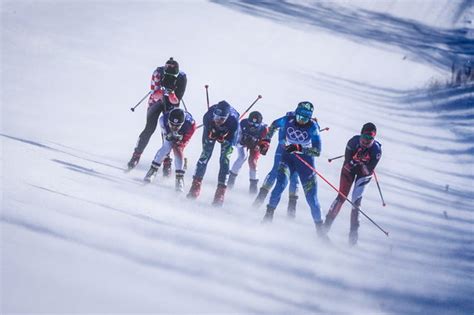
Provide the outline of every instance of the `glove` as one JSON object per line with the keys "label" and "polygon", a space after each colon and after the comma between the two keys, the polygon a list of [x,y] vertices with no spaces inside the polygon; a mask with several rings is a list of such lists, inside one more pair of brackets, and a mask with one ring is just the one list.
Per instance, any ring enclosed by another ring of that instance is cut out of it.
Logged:
{"label": "glove", "polygon": [[262,155],[266,155],[266,154],[268,151],[270,145],[270,141],[267,139],[262,139],[259,143],[257,147]]}
{"label": "glove", "polygon": [[218,137],[216,139],[217,142],[222,143],[225,141],[225,138],[227,134],[228,133],[221,135]]}
{"label": "glove", "polygon": [[368,169],[367,165],[363,164],[361,164],[360,171],[362,176],[368,176],[370,175],[370,171]]}
{"label": "glove", "polygon": [[183,139],[183,135],[182,135],[175,133],[168,133],[165,137],[166,140],[172,142],[178,142],[182,140]]}
{"label": "glove", "polygon": [[168,94],[168,99],[171,104],[175,105],[179,104],[179,100],[176,95],[174,91],[170,91]]}
{"label": "glove", "polygon": [[302,153],[302,146],[299,144],[290,144],[285,146],[285,151],[290,154],[298,153]]}
{"label": "glove", "polygon": [[151,98],[152,102],[157,102],[163,98],[163,91],[160,89],[156,90],[152,93],[152,94],[150,98]]}
{"label": "glove", "polygon": [[208,134],[208,138],[212,140],[213,140],[217,139],[218,135],[218,131],[214,128],[211,128]]}
{"label": "glove", "polygon": [[350,161],[346,163],[343,167],[346,171],[350,172],[359,164],[353,160],[350,160]]}

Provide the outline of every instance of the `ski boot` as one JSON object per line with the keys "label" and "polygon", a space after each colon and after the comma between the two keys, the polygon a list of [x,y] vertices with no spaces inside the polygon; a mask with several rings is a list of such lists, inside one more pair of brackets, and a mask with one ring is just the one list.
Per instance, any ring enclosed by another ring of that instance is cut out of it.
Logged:
{"label": "ski boot", "polygon": [[270,190],[263,186],[262,186],[254,202],[253,203],[253,207],[256,208],[260,207],[263,203],[264,202],[267,195],[269,191]]}
{"label": "ski boot", "polygon": [[320,222],[315,222],[316,232],[318,237],[325,242],[329,242],[330,241],[328,236],[327,235],[327,231],[322,221]]}
{"label": "ski boot", "polygon": [[253,195],[257,194],[258,190],[258,179],[250,179],[249,194]]}
{"label": "ski boot", "polygon": [[157,163],[152,162],[151,166],[146,175],[144,178],[144,181],[150,183],[153,181],[156,176],[160,165],[156,164]]}
{"label": "ski boot", "polygon": [[349,244],[350,246],[354,246],[357,245],[358,237],[358,230],[356,229],[351,229],[349,233]]}
{"label": "ski boot", "polygon": [[267,205],[267,209],[265,214],[261,222],[263,224],[271,223],[272,222],[275,209],[269,205]]}
{"label": "ski boot", "polygon": [[212,205],[216,207],[220,207],[223,205],[225,193],[226,191],[226,185],[224,184],[219,183],[217,187]]}
{"label": "ski boot", "polygon": [[184,171],[180,170],[177,170],[176,173],[175,190],[178,192],[184,192]]}
{"label": "ski boot", "polygon": [[163,177],[167,178],[171,176],[171,172],[172,158],[171,159],[168,155],[163,161]]}
{"label": "ski boot", "polygon": [[287,212],[287,217],[290,219],[295,219],[296,215],[296,206],[298,198],[298,196],[294,195],[290,195],[289,198]]}
{"label": "ski boot", "polygon": [[202,178],[193,177],[193,181],[189,193],[188,191],[187,198],[190,199],[195,199],[199,196],[201,188],[202,180]]}
{"label": "ski boot", "polygon": [[229,189],[229,190],[233,189],[234,185],[235,185],[235,181],[238,174],[236,174],[231,171],[229,173],[228,183],[227,181],[227,186]]}
{"label": "ski boot", "polygon": [[[359,221],[358,216],[359,212],[357,208],[352,208],[351,213],[350,233],[349,234],[349,245],[354,247],[357,243],[358,239],[358,235]],[[354,204],[360,207],[360,197]]]}
{"label": "ski boot", "polygon": [[326,216],[326,218],[324,222],[323,226],[325,233],[328,233],[331,227],[334,220],[334,218],[330,217],[329,212]]}
{"label": "ski boot", "polygon": [[128,171],[133,170],[131,169],[135,168],[139,161],[142,153],[134,152],[130,160],[127,165],[128,167]]}

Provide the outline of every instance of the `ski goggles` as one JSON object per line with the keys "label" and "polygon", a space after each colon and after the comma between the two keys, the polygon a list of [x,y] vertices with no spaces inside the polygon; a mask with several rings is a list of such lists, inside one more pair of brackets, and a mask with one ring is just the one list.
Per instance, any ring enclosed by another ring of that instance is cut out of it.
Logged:
{"label": "ski goggles", "polygon": [[179,72],[177,68],[174,64],[166,64],[164,68],[164,74],[167,75],[171,76],[176,77],[179,75]]}
{"label": "ski goggles", "polygon": [[168,71],[166,69],[164,72],[165,75],[171,76],[175,78],[178,77],[179,73],[166,72]]}
{"label": "ski goggles", "polygon": [[215,109],[213,113],[213,119],[216,123],[217,124],[222,124],[226,121],[230,114],[223,111],[220,109]]}
{"label": "ski goggles", "polygon": [[302,108],[298,108],[295,113],[295,116],[297,123],[301,124],[305,124],[309,122],[312,116],[312,111],[308,109]]}
{"label": "ski goggles", "polygon": [[362,134],[361,137],[363,139],[368,140],[370,141],[374,139],[374,135],[370,134]]}
{"label": "ski goggles", "polygon": [[168,123],[169,128],[173,131],[177,131],[181,128],[184,123],[180,123],[176,124],[170,121]]}
{"label": "ski goggles", "polygon": [[261,125],[260,124],[259,122],[254,122],[250,120],[248,120],[248,123],[249,127],[253,128],[257,128]]}
{"label": "ski goggles", "polygon": [[371,146],[373,144],[374,140],[374,133],[370,134],[362,134],[359,141],[361,146],[367,148]]}

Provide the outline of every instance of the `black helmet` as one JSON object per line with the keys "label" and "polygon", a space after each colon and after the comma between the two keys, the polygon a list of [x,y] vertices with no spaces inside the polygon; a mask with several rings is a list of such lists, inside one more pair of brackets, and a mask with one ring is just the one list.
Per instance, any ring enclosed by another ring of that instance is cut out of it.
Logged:
{"label": "black helmet", "polygon": [[364,124],[361,130],[361,134],[367,134],[373,136],[371,137],[375,137],[377,131],[376,127],[373,123],[369,122],[365,124]]}
{"label": "black helmet", "polygon": [[257,111],[250,112],[248,120],[254,124],[261,124],[263,119],[263,117],[261,113]]}
{"label": "black helmet", "polygon": [[165,74],[175,76],[175,77],[178,76],[179,72],[179,63],[172,58],[174,57],[170,57],[170,59],[165,63],[164,72]]}
{"label": "black helmet", "polygon": [[168,118],[168,124],[171,130],[174,131],[178,131],[184,123],[185,121],[185,111],[179,108],[175,108],[170,111]]}

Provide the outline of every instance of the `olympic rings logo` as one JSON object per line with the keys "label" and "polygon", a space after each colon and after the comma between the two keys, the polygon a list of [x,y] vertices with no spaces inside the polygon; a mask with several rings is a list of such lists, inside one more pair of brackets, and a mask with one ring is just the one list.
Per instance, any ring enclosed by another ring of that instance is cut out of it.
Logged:
{"label": "olympic rings logo", "polygon": [[308,139],[308,134],[306,131],[302,131],[298,129],[292,128],[294,127],[291,127],[287,128],[287,134],[289,139],[293,141],[303,142],[304,141]]}

